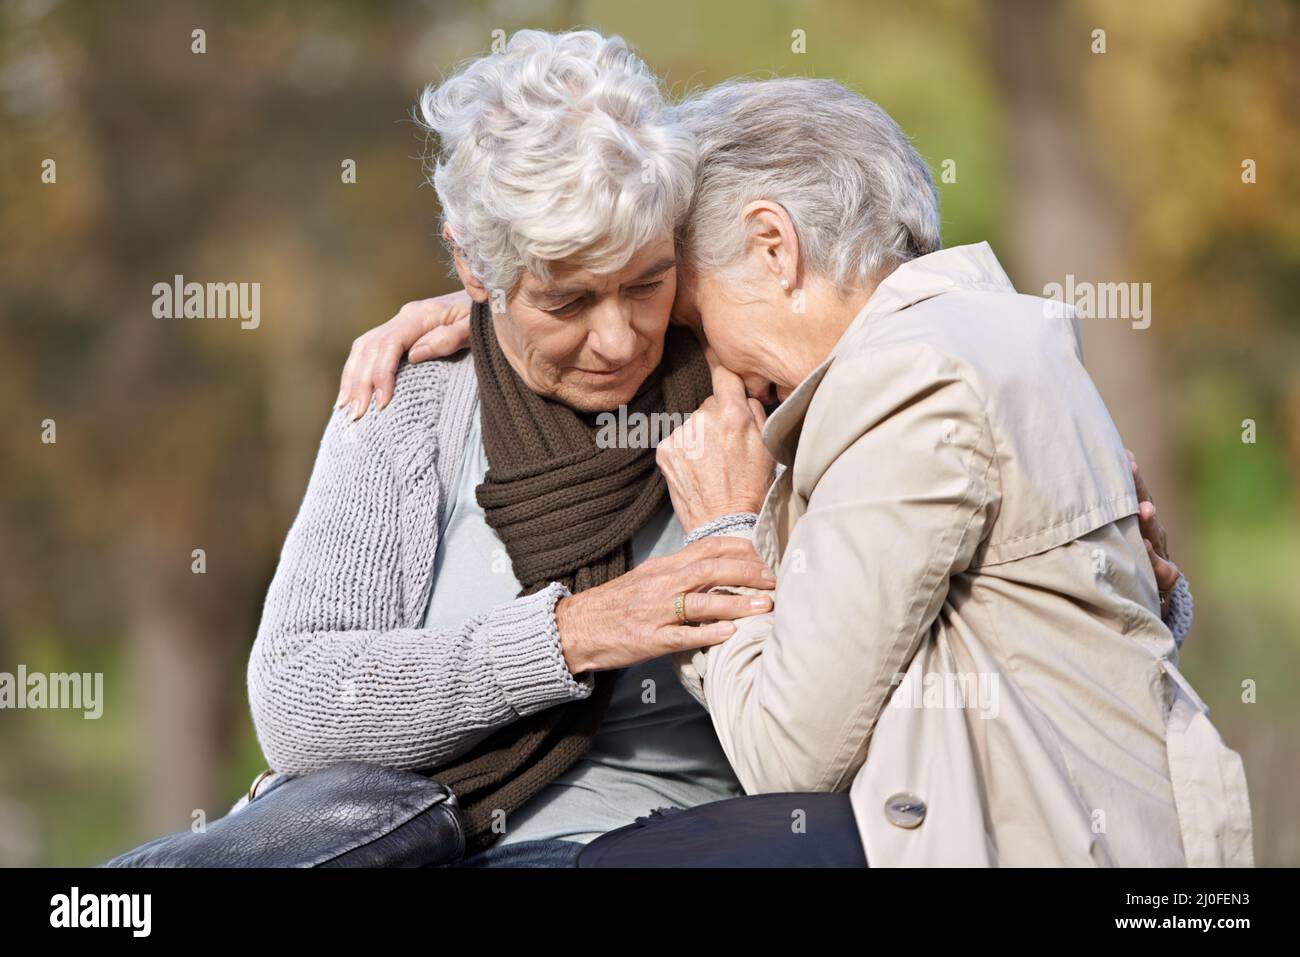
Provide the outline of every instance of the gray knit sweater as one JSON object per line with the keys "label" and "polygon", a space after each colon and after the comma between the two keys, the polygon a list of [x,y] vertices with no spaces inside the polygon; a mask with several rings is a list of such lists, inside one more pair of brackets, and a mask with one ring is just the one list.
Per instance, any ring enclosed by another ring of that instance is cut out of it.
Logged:
{"label": "gray knit sweater", "polygon": [[456,475],[478,389],[471,354],[401,368],[391,404],[354,422],[340,409],[328,421],[302,506],[290,530],[269,590],[247,672],[250,706],[259,743],[272,769],[294,775],[351,759],[402,769],[428,769],[460,755],[492,730],[525,715],[591,694],[591,678],[574,679],[564,661],[554,617],[555,602],[569,592],[559,584],[501,605],[452,629],[424,629],[444,498]]}

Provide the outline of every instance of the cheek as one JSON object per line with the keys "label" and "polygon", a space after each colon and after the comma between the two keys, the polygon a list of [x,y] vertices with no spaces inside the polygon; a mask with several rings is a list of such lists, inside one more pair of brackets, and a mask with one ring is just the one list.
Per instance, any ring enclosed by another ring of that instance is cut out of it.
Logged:
{"label": "cheek", "polygon": [[672,317],[673,292],[661,289],[653,296],[645,300],[634,302],[632,312],[632,327],[643,346],[643,359],[650,366],[656,365],[662,357],[664,340]]}
{"label": "cheek", "polygon": [[639,334],[652,339],[661,339],[671,320],[676,288],[672,283],[666,281],[656,293],[647,299],[634,302],[633,313],[633,324]]}
{"label": "cheek", "polygon": [[747,353],[745,336],[737,334],[740,327],[739,317],[726,315],[722,310],[713,310],[703,319],[703,330],[708,343],[725,366],[735,369]]}
{"label": "cheek", "polygon": [[506,319],[498,319],[498,339],[510,341],[510,349],[503,344],[503,350],[517,358],[527,371],[527,377],[540,383],[554,378],[558,367],[581,348],[583,338],[580,332],[575,336],[574,328],[558,322],[549,316],[535,316],[522,309],[517,309]]}
{"label": "cheek", "polygon": [[539,330],[534,342],[534,346],[538,359],[552,368],[574,364],[581,355],[587,338],[587,330],[578,322],[563,323],[551,321],[544,330]]}

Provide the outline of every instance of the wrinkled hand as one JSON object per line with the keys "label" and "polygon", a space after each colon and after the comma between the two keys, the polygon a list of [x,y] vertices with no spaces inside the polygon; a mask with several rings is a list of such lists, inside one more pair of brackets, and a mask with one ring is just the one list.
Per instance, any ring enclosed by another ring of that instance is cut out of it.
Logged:
{"label": "wrinkled hand", "polygon": [[469,318],[473,300],[462,290],[453,293],[405,304],[393,318],[355,339],[344,367],[336,408],[348,405],[354,420],[364,416],[374,393],[377,409],[383,409],[392,399],[397,369],[404,353],[412,364],[451,355],[467,346],[469,341]]}
{"label": "wrinkled hand", "polygon": [[766,414],[758,400],[748,398],[741,378],[718,364],[712,371],[714,392],[688,420],[657,446],[656,460],[666,479],[675,512],[686,534],[711,520],[730,514],[759,511],[772,480],[775,462],[761,439]]}
{"label": "wrinkled hand", "polygon": [[[746,539],[719,536],[702,539],[674,554],[650,559],[614,580],[561,599],[556,605],[555,618],[566,663],[573,674],[627,667],[667,654],[718,644],[735,632],[734,619],[766,613],[772,609],[771,595],[707,594],[714,586],[747,587],[769,590],[775,587],[775,576]],[[684,592],[686,620],[699,625],[684,625],[675,614],[675,597]]]}
{"label": "wrinkled hand", "polygon": [[1162,618],[1167,616],[1169,609],[1169,594],[1176,584],[1180,574],[1179,569],[1170,559],[1165,530],[1158,519],[1155,505],[1142,477],[1134,454],[1126,449],[1133,475],[1139,503],[1139,526],[1156,580],[1160,596]]}

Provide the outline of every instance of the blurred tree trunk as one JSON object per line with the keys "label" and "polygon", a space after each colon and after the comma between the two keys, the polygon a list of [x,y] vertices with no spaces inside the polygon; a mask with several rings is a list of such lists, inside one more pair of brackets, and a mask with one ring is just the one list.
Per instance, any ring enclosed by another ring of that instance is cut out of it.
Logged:
{"label": "blurred tree trunk", "polygon": [[207,822],[222,816],[236,797],[224,798],[222,784],[226,707],[230,692],[228,656],[216,636],[193,607],[177,600],[178,591],[166,585],[176,577],[175,567],[185,555],[146,554],[143,550],[134,553],[124,601],[130,656],[133,721],[138,730],[136,757],[139,793],[134,818],[144,834],[188,828],[193,810],[203,808]]}
{"label": "blurred tree trunk", "polygon": [[[189,26],[180,10],[148,20],[108,15],[87,31],[88,54],[98,66],[79,86],[76,93],[95,153],[80,175],[99,175],[104,185],[91,239],[101,258],[99,300],[107,329],[96,373],[97,416],[104,422],[103,474],[96,479],[116,520],[108,553],[129,651],[137,781],[136,824],[146,836],[188,827],[192,811],[202,808],[211,821],[235,800],[220,789],[229,729],[222,726],[232,693],[230,608],[240,606],[235,582],[220,573],[228,563],[217,560],[240,523],[221,514],[228,500],[248,491],[222,487],[208,457],[220,442],[220,392],[195,401],[192,383],[208,377],[215,347],[199,339],[203,329],[155,320],[150,311],[152,284],[192,270],[194,235],[217,218],[228,180],[187,169],[186,149],[203,125],[217,123],[233,108],[218,97],[200,113],[173,109],[176,102],[196,101],[205,63],[189,54]],[[211,575],[191,572],[191,549],[205,547]],[[167,110],[183,119],[161,128],[156,117]],[[101,72],[114,83],[98,83]]]}
{"label": "blurred tree trunk", "polygon": [[[1106,24],[1081,22],[1067,5],[1023,0],[988,0],[990,55],[1007,103],[1008,156],[1012,165],[1012,197],[1007,268],[1021,291],[1040,294],[1047,282],[1065,283],[1067,274],[1092,282],[1142,282],[1141,263],[1129,248],[1129,232],[1119,207],[1094,163],[1097,148],[1084,109],[1080,78],[1083,69],[1104,67],[1104,54],[1090,52],[1091,31]],[[1127,319],[1081,319],[1085,362],[1128,448],[1134,451],[1176,548],[1180,491],[1176,484],[1165,414],[1162,359],[1157,317],[1149,329],[1134,329]]]}

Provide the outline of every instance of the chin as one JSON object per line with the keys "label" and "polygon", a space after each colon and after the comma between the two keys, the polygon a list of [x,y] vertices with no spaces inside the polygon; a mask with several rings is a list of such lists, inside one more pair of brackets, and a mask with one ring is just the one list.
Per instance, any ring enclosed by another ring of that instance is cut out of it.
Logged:
{"label": "chin", "polygon": [[765,376],[758,374],[741,376],[748,397],[757,400],[765,406],[776,401],[775,391],[778,387]]}
{"label": "chin", "polygon": [[563,383],[554,396],[558,400],[580,412],[592,413],[613,410],[631,401],[636,394],[645,378],[632,376],[625,382],[610,383],[602,385],[576,381]]}
{"label": "chin", "polygon": [[641,362],[639,370],[634,368],[614,379],[605,381],[579,372],[570,372],[562,378],[554,397],[577,411],[591,413],[615,410],[620,406],[631,402],[657,364],[657,356],[652,363],[648,357]]}

